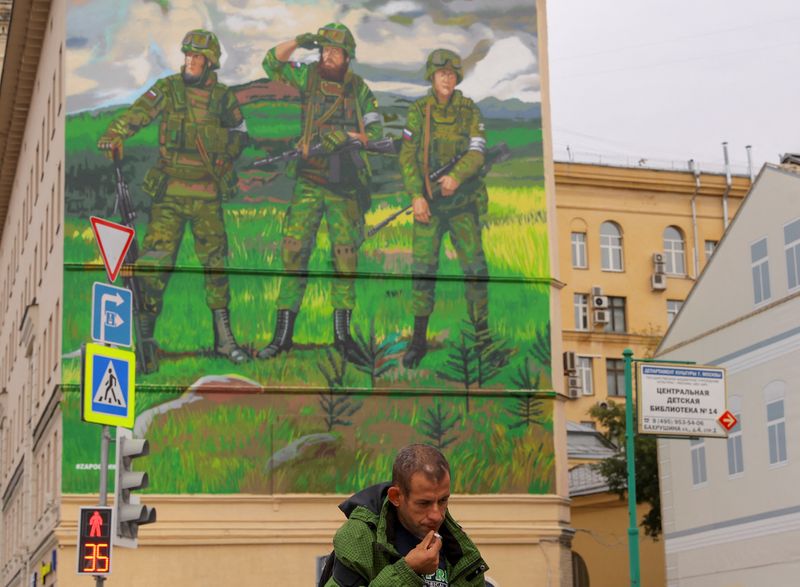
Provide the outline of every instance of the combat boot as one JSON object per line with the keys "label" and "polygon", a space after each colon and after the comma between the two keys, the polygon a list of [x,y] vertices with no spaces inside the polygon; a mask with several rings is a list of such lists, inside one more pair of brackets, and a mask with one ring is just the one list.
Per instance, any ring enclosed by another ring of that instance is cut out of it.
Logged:
{"label": "combat boot", "polygon": [[405,353],[402,359],[403,366],[410,369],[416,368],[427,353],[427,339],[426,339],[429,316],[416,316],[414,323],[414,330],[411,343]]}
{"label": "combat boot", "polygon": [[275,329],[272,341],[266,346],[258,352],[257,357],[263,359],[270,359],[275,357],[282,352],[288,351],[293,346],[293,334],[296,312],[286,309],[279,309],[277,312]]}
{"label": "combat boot", "polygon": [[350,332],[350,327],[352,310],[346,309],[335,309],[333,314],[334,336],[334,346],[343,356],[346,360],[356,365],[367,366],[369,362],[359,347],[353,339]]}
{"label": "combat boot", "polygon": [[214,351],[219,355],[225,356],[234,363],[239,364],[247,362],[250,358],[246,351],[237,344],[231,329],[229,312],[227,308],[213,309],[214,343]]}
{"label": "combat boot", "polygon": [[154,333],[157,315],[147,312],[142,312],[137,315],[139,330],[138,334],[141,339],[136,342],[139,347],[142,360],[137,361],[137,370],[144,374],[148,374],[158,371],[159,366],[158,361],[159,348],[154,337]]}

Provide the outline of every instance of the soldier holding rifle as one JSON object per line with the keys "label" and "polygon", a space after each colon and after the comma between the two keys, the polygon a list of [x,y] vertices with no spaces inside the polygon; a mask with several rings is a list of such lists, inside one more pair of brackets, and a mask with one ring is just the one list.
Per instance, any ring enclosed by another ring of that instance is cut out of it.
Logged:
{"label": "soldier holding rifle", "polygon": [[[428,56],[425,78],[433,84],[430,93],[410,106],[400,152],[400,161],[405,189],[411,197],[414,218],[413,233],[413,298],[414,328],[412,340],[402,360],[404,367],[416,368],[427,352],[427,326],[434,308],[435,286],[442,241],[445,234],[449,234],[465,276],[467,310],[479,341],[488,345],[488,271],[482,244],[480,218],[487,210],[488,195],[480,173],[485,163],[486,143],[484,127],[479,108],[454,87],[463,80],[462,62],[457,54],[447,49],[436,49]],[[447,174],[434,182],[430,180],[431,172],[446,165],[463,153]]]}
{"label": "soldier holding rifle", "polygon": [[[299,89],[302,99],[302,134],[298,146],[301,156],[292,161],[289,172],[297,178],[290,206],[283,227],[282,260],[286,274],[282,279],[277,305],[275,329],[272,341],[258,353],[259,358],[269,359],[292,348],[294,324],[306,290],[308,265],[322,218],[326,218],[331,246],[331,255],[335,277],[331,286],[334,344],[349,361],[362,364],[365,360],[351,335],[350,324],[355,302],[355,273],[357,269],[357,251],[364,238],[364,214],[370,205],[368,188],[370,169],[363,150],[345,147],[354,140],[365,146],[382,136],[381,117],[377,110],[377,101],[364,81],[349,69],[350,60],[355,57],[356,44],[352,34],[343,24],[331,23],[319,29],[317,33],[306,33],[278,45],[269,51],[263,61],[263,67],[270,79],[284,82]],[[320,50],[319,63],[303,64],[288,62],[297,47]]]}

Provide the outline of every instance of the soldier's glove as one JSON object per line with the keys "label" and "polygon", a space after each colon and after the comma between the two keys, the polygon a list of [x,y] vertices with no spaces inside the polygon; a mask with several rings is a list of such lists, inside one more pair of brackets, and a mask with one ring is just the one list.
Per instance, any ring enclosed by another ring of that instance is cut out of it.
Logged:
{"label": "soldier's glove", "polygon": [[349,138],[348,134],[342,130],[335,130],[329,132],[322,137],[322,148],[325,153],[331,153],[341,148],[344,144],[348,142]]}
{"label": "soldier's glove", "polygon": [[103,151],[107,158],[113,159],[114,150],[118,153],[120,160],[123,156],[123,141],[120,136],[112,133],[105,133],[98,141],[97,146],[99,150]]}
{"label": "soldier's glove", "polygon": [[320,36],[314,33],[305,33],[297,36],[295,39],[298,47],[305,49],[314,49],[319,47]]}

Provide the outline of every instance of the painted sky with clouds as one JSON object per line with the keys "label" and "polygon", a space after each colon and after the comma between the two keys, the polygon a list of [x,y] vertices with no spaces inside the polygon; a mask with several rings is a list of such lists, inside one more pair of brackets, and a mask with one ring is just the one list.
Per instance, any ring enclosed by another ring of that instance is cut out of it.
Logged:
{"label": "painted sky with clouds", "polygon": [[[415,98],[427,91],[428,84],[422,79],[425,59],[433,48],[444,47],[457,51],[465,59],[466,75],[459,89],[477,101],[490,97],[538,103],[540,96],[535,0],[140,0],[67,0],[67,79],[68,111],[73,112],[130,102],[157,79],[178,71],[183,61],[179,43],[188,29],[207,28],[219,35],[223,50],[220,80],[231,85],[265,77],[261,64],[265,52],[277,43],[304,32],[313,32],[330,21],[343,22],[353,31],[358,45],[353,69],[367,80],[373,91],[391,92]],[[294,58],[314,58],[310,54],[298,51]]]}

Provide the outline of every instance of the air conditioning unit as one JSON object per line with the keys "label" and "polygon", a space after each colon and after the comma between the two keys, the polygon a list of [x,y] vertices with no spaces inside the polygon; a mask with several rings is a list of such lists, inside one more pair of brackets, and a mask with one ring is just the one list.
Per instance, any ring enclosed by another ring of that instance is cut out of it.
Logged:
{"label": "air conditioning unit", "polygon": [[603,309],[608,308],[609,303],[608,296],[593,296],[592,300],[592,304],[593,308],[598,309]]}
{"label": "air conditioning unit", "polygon": [[581,389],[579,388],[573,387],[569,387],[568,392],[569,397],[572,399],[576,399],[580,397],[581,395]]}
{"label": "air conditioning unit", "polygon": [[602,287],[598,286],[593,286],[591,289],[591,294],[593,298],[599,296],[603,296],[603,292]]}
{"label": "air conditioning unit", "polygon": [[582,382],[580,377],[576,376],[572,376],[568,377],[568,387],[571,388],[576,388],[580,389],[582,386]]}
{"label": "air conditioning unit", "polygon": [[577,364],[576,353],[573,351],[567,351],[563,353],[563,366],[565,374],[576,370]]}
{"label": "air conditioning unit", "polygon": [[595,309],[593,312],[593,320],[594,324],[608,324],[610,320],[610,316],[608,311],[603,309]]}
{"label": "air conditioning unit", "polygon": [[596,401],[596,406],[602,409],[607,409],[609,405],[607,402],[603,401],[598,401],[597,403]]}
{"label": "air conditioning unit", "polygon": [[665,271],[665,257],[663,253],[655,252],[653,256],[654,274],[663,274]]}
{"label": "air conditioning unit", "polygon": [[654,273],[651,277],[651,286],[652,290],[665,290],[667,286],[666,280],[666,276],[662,273]]}

